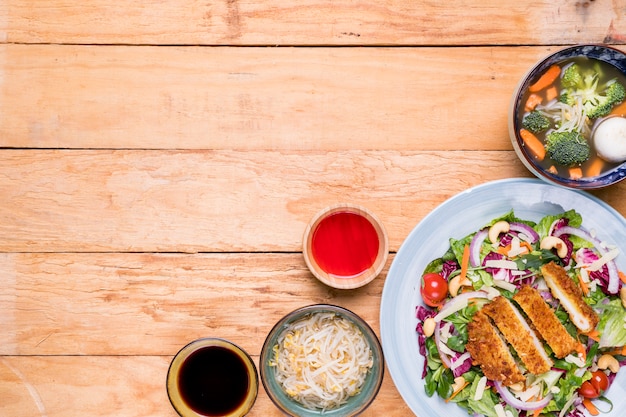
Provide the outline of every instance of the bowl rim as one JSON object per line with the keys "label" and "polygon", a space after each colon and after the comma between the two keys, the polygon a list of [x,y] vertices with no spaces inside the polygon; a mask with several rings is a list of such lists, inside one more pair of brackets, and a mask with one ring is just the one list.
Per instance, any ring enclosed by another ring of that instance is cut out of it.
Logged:
{"label": "bowl rim", "polygon": [[613,63],[599,57],[593,56],[592,58],[600,60],[612,65],[626,76],[626,52],[611,45],[600,43],[581,43],[560,48],[538,60],[525,72],[518,82],[510,101],[508,123],[510,140],[518,157],[526,168],[537,177],[549,183],[571,189],[591,190],[604,188],[618,183],[626,178],[626,161],[597,177],[591,177],[574,180],[549,173],[534,163],[532,157],[528,155],[521,145],[521,139],[518,134],[520,126],[516,116],[516,110],[521,102],[521,97],[530,83],[532,75],[543,70],[554,63],[578,56],[586,56],[590,54],[585,49],[592,51],[603,51],[614,55],[623,62],[624,67],[618,67]]}
{"label": "bowl rim", "polygon": [[[389,245],[387,232],[383,224],[380,220],[372,211],[361,205],[349,203],[338,203],[327,207],[317,212],[312,218],[305,228],[302,241],[303,247],[303,257],[308,268],[315,277],[321,282],[331,287],[338,289],[355,289],[364,286],[374,280],[382,271],[386,264],[389,253]],[[314,233],[317,227],[323,220],[332,215],[344,212],[353,213],[366,219],[375,229],[378,239],[379,245],[376,257],[372,265],[368,268],[356,275],[347,277],[334,275],[323,270],[315,259],[312,253],[312,241]]]}
{"label": "bowl rim", "polygon": [[[259,358],[259,371],[262,384],[268,396],[275,406],[288,416],[299,417],[298,412],[306,411],[307,415],[312,416],[349,417],[359,415],[371,405],[379,393],[384,379],[385,369],[384,354],[380,340],[373,329],[366,320],[347,308],[337,305],[325,303],[318,303],[300,307],[286,314],[276,322],[268,334],[263,344]],[[356,325],[364,334],[370,344],[374,360],[374,365],[375,372],[371,372],[366,379],[375,378],[368,395],[361,397],[364,391],[355,396],[356,400],[338,408],[330,410],[308,410],[291,399],[289,403],[283,402],[275,393],[269,381],[272,376],[268,374],[268,363],[275,340],[285,328],[288,323],[298,320],[308,315],[322,312],[332,312],[348,319]],[[341,414],[343,407],[357,403],[359,401],[357,408],[349,414]],[[290,407],[294,405],[297,409]]]}

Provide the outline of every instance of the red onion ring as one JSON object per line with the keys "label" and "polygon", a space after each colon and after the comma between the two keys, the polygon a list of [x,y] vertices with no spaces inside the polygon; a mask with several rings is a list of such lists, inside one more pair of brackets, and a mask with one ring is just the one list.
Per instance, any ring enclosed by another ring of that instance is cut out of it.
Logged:
{"label": "red onion ring", "polygon": [[472,239],[469,250],[470,252],[469,260],[472,267],[477,267],[481,265],[480,258],[480,251],[482,244],[486,238],[488,234],[488,229],[484,228],[476,233]]}
{"label": "red onion ring", "polygon": [[[554,236],[559,237],[565,234],[576,236],[591,242],[603,257],[608,251],[603,248],[601,242],[586,231],[569,226],[565,226],[558,229],[554,234]],[[608,271],[609,279],[607,290],[611,294],[617,294],[619,287],[619,279],[617,267],[614,261],[612,260],[606,263]]]}
{"label": "red onion ring", "polygon": [[539,236],[537,232],[531,227],[523,223],[514,222],[510,224],[510,230],[517,231],[515,232],[521,233],[531,239],[530,244],[534,243],[539,240]]}
{"label": "red onion ring", "polygon": [[447,354],[443,353],[440,348],[441,338],[441,322],[437,322],[435,328],[434,333],[434,337],[437,350],[440,358],[442,362],[448,369],[451,368],[451,361]]}
{"label": "red onion ring", "polygon": [[523,401],[517,398],[510,392],[508,388],[504,387],[499,381],[493,381],[496,389],[502,398],[506,403],[514,408],[521,410],[534,410],[542,408],[548,405],[552,397],[552,394],[549,394],[545,397],[540,400],[531,402],[527,401]]}

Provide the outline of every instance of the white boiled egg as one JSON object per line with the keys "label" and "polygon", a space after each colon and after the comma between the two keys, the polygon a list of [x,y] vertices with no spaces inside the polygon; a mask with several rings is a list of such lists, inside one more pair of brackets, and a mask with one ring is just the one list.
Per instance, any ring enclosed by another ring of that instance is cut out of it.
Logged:
{"label": "white boiled egg", "polygon": [[609,162],[618,163],[626,161],[626,118],[620,117],[610,117],[603,121],[596,127],[593,138],[595,147],[598,154],[601,158]]}

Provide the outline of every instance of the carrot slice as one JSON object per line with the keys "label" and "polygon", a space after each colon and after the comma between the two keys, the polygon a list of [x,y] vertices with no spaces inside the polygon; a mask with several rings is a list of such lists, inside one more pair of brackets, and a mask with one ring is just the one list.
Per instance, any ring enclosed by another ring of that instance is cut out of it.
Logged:
{"label": "carrot slice", "polygon": [[466,285],[468,282],[467,277],[466,277],[469,264],[469,256],[470,254],[469,245],[465,245],[464,248],[462,256],[461,268],[460,277],[460,281],[461,285]]}
{"label": "carrot slice", "polygon": [[450,401],[460,392],[470,383],[466,380],[460,388],[452,393],[451,396],[446,399],[445,398],[445,402],[449,402]]}
{"label": "carrot slice", "polygon": [[550,67],[536,82],[529,87],[529,92],[537,92],[542,90],[552,85],[557,78],[560,74],[561,68],[556,64]]}
{"label": "carrot slice", "polygon": [[569,169],[569,174],[571,179],[579,179],[583,177],[582,169],[579,167],[573,167]]}
{"label": "carrot slice", "polygon": [[584,399],[583,400],[583,404],[590,414],[593,416],[599,415],[599,411],[596,406],[592,403],[590,399],[586,398]]}
{"label": "carrot slice", "polygon": [[530,94],[527,100],[525,105],[525,109],[526,111],[530,111],[534,110],[536,106],[542,103],[542,98],[540,95],[533,93],[534,94]]}
{"label": "carrot slice", "polygon": [[604,161],[599,158],[595,158],[590,165],[587,170],[587,176],[590,177],[599,176],[601,172],[604,165]]}
{"label": "carrot slice", "polygon": [[554,99],[558,96],[558,91],[556,87],[554,85],[546,90],[546,99],[548,102]]}
{"label": "carrot slice", "polygon": [[545,158],[546,152],[545,148],[542,142],[531,132],[527,130],[522,128],[520,131],[520,135],[524,143],[528,149],[537,159],[541,161]]}

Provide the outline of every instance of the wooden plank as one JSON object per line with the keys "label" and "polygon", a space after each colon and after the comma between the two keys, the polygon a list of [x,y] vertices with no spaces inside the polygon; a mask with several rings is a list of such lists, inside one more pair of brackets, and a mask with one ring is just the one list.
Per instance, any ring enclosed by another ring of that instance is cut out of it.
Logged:
{"label": "wooden plank", "polygon": [[4,41],[21,43],[186,44],[229,45],[381,45],[451,45],[504,44],[566,44],[590,42],[624,42],[626,38],[626,23],[622,3],[610,0],[550,1],[527,3],[511,0],[436,2],[415,2],[399,0],[335,2],[331,0],[301,0],[295,4],[272,0],[250,2],[236,1],[209,2],[196,0],[139,1],[121,0],[114,3],[103,0],[51,0],[44,2],[28,2],[9,0],[4,2],[0,11],[2,18],[1,34]]}
{"label": "wooden plank", "polygon": [[[0,252],[198,252],[301,251],[303,230],[314,214],[329,205],[347,201],[366,206],[380,217],[388,232],[391,251],[396,250],[415,224],[446,199],[470,187],[492,180],[530,175],[512,151],[494,152],[417,152],[369,151],[321,152],[203,151],[3,150],[0,165]],[[626,213],[626,202],[619,198],[626,184],[606,191],[606,195],[621,213]]]}
{"label": "wooden plank", "polygon": [[222,337],[233,341],[253,355],[259,355],[266,336],[277,321],[292,310],[309,304],[324,303],[336,304],[350,309],[365,319],[378,334],[379,330],[380,295],[392,256],[382,274],[367,286],[351,291],[334,290],[317,281],[307,268],[301,254],[124,254],[1,254],[0,309],[0,355],[172,355],[190,341],[202,337]]}
{"label": "wooden plank", "polygon": [[549,54],[553,47],[416,48],[234,48],[41,45],[0,45],[0,109],[0,147],[139,149],[290,149],[341,150],[354,149],[425,150],[512,150],[507,127],[507,115],[512,95],[521,77],[537,60]]}
{"label": "wooden plank", "polygon": [[[0,416],[15,416],[78,417],[97,415],[123,417],[173,417],[177,415],[168,401],[165,385],[167,371],[171,357],[142,356],[65,356],[37,357],[0,357],[0,390],[3,394],[3,399],[0,403]],[[405,417],[412,414],[394,387],[391,377],[387,374],[384,379],[382,388],[373,404],[363,413],[363,417],[387,416],[394,417]],[[257,399],[249,417],[278,417],[282,415],[273,404],[261,385]],[[258,356],[253,358],[258,364]]]}

